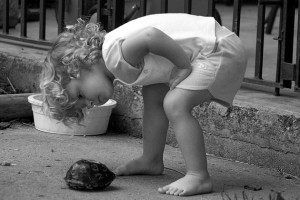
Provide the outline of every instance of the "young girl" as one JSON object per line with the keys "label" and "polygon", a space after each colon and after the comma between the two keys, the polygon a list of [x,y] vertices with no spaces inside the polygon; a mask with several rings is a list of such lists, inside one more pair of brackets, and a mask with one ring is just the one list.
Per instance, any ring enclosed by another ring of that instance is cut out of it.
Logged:
{"label": "young girl", "polygon": [[128,85],[143,85],[144,110],[143,127],[143,154],[138,158],[120,167],[115,171],[118,176],[140,174],[157,175],[162,174],[164,169],[163,154],[169,122],[173,128],[186,164],[186,175],[177,181],[158,189],[160,193],[183,196],[212,192],[212,181],[208,172],[204,141],[201,128],[197,120],[192,116],[191,112],[194,107],[204,102],[215,101],[226,106],[230,106],[236,93],[240,86],[245,72],[246,63],[245,52],[240,40],[234,33],[221,26],[212,17],[204,17],[185,14],[155,14],[133,20],[108,33],[100,29],[98,24],[86,23],[79,19],[77,24],[69,27],[66,32],[61,33],[46,58],[41,83],[41,87],[44,94],[44,103],[45,107],[53,118],[67,122],[73,119],[80,121],[83,117],[82,108],[104,104],[113,94],[113,82],[117,80]]}

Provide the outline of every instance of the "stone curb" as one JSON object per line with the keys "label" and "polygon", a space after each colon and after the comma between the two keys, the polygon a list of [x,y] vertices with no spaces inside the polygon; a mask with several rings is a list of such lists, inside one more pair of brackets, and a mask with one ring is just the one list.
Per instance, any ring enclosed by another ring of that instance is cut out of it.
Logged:
{"label": "stone curb", "polygon": [[[194,109],[194,115],[199,121],[203,128],[206,142],[207,153],[223,157],[264,167],[274,168],[284,173],[300,176],[300,162],[299,158],[300,152],[300,117],[289,114],[282,114],[262,109],[257,105],[249,103],[246,107],[242,102],[236,101],[233,106],[227,109],[215,103],[199,106]],[[128,133],[132,136],[138,137],[142,137],[142,115],[143,109],[141,91],[141,87],[130,87],[117,84],[115,87],[115,92],[114,99],[118,101],[118,106],[114,109],[109,126],[111,130],[124,133]],[[15,86],[17,88],[31,92],[38,92],[38,79],[44,54],[39,59],[31,58],[28,59],[23,56],[13,56],[7,53],[0,53],[0,65],[1,75],[8,75]],[[175,147],[177,143],[171,127],[167,139],[167,143]]]}

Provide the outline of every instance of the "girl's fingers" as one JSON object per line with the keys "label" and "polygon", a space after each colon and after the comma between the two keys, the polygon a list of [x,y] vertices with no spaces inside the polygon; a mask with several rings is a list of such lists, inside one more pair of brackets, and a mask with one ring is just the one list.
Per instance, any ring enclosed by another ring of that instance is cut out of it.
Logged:
{"label": "girl's fingers", "polygon": [[170,90],[172,90],[181,82],[190,75],[190,74],[192,70],[190,69],[182,69],[184,70],[180,70],[177,75],[178,76],[176,76],[171,80],[170,81]]}
{"label": "girl's fingers", "polygon": [[177,79],[176,79],[171,83],[170,90],[172,90],[183,80]]}

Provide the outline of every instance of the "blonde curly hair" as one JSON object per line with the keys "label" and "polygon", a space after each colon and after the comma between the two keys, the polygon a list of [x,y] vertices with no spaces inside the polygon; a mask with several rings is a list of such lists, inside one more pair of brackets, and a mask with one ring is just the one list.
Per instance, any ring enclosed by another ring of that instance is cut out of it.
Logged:
{"label": "blonde curly hair", "polygon": [[70,100],[68,93],[65,89],[70,80],[80,76],[80,69],[84,68],[89,69],[91,65],[97,63],[102,57],[102,46],[106,32],[98,23],[89,23],[81,19],[78,19],[76,24],[71,26],[67,26],[65,31],[60,34],[54,43],[47,56],[44,62],[40,82],[40,86],[43,96],[43,111],[51,117],[66,123],[72,121],[80,122],[84,116],[82,109],[76,108],[74,106],[76,102]]}

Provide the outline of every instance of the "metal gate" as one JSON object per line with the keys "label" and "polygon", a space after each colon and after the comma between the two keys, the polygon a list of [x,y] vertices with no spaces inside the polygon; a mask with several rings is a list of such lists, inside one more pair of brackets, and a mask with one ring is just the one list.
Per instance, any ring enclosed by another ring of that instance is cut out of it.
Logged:
{"label": "metal gate", "polygon": [[[292,88],[299,93],[300,89],[300,29],[300,15],[298,15],[297,47],[296,58],[296,62],[293,64],[293,43],[295,16],[295,10],[300,4],[300,0],[258,0],[258,12],[257,31],[256,44],[255,67],[254,78],[244,78],[244,82],[272,87],[275,88],[275,95],[279,95],[281,88]],[[3,0],[3,12],[1,16],[3,22],[2,31],[0,34],[0,42],[17,43],[19,45],[24,45],[29,44],[34,47],[48,49],[53,44],[45,39],[46,19],[46,0],[40,0],[39,11],[39,37],[35,39],[27,38],[27,10],[28,0],[19,0],[21,11],[21,19],[20,24],[21,26],[20,37],[12,36],[9,33],[9,0]],[[266,6],[277,5],[280,7],[280,29],[278,37],[274,39],[278,40],[278,50],[276,72],[276,79],[272,81],[263,80],[262,76],[263,70],[263,58],[265,23],[265,18]],[[130,14],[129,12],[124,18],[124,13],[125,3],[130,0],[95,0],[94,10],[97,14],[97,20],[102,22],[106,30],[111,30],[127,22],[134,12],[138,12],[141,16],[147,14],[147,5],[151,0],[133,0],[138,2],[138,6],[133,7]],[[202,15],[213,16],[220,21],[220,17],[216,9],[214,0],[180,0],[184,2],[183,12],[192,13],[195,2],[202,2],[200,7],[206,6],[206,12]],[[240,29],[240,20],[241,16],[242,0],[234,0],[233,7],[232,31],[239,35]],[[68,6],[69,0],[56,0],[57,6],[57,13],[58,33],[62,32],[65,26],[64,22],[65,18],[66,2]],[[83,17],[92,13],[86,13],[88,0],[77,0],[76,11],[77,17]],[[168,9],[174,0],[154,0],[159,3],[161,12],[168,12]]]}
{"label": "metal gate", "polygon": [[[279,95],[281,88],[292,88],[292,83],[294,80],[295,83],[293,87],[294,91],[299,91],[300,81],[299,67],[300,61],[300,15],[298,15],[297,47],[296,58],[296,63],[293,63],[293,54],[295,14],[296,4],[296,0],[258,0],[258,16],[257,27],[256,50],[255,71],[254,78],[245,78],[244,81],[250,83],[273,87],[275,88],[275,95]],[[280,8],[279,36],[273,39],[278,40],[278,51],[277,58],[276,75],[276,79],[274,82],[268,81],[262,79],[263,67],[264,33],[265,35],[265,18],[266,6],[269,5],[278,5]],[[300,5],[300,0],[299,0],[298,5]]]}

